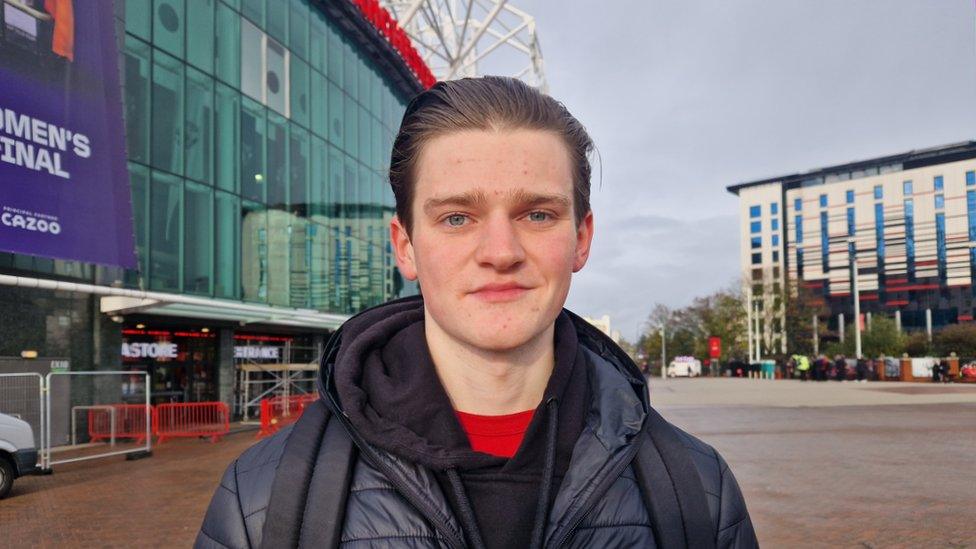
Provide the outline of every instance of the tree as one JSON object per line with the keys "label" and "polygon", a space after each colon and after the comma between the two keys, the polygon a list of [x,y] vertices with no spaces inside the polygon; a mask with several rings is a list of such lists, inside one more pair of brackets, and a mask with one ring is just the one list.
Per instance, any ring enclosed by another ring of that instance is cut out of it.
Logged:
{"label": "tree", "polygon": [[[898,331],[897,326],[893,320],[882,316],[874,316],[870,328],[862,331],[861,338],[862,356],[872,358],[882,356],[899,356],[904,351],[906,343],[906,337]],[[855,357],[855,328],[853,322],[845,327],[846,338],[843,343],[839,342],[831,342],[824,346],[824,352],[829,356],[840,354],[850,357]]]}
{"label": "tree", "polygon": [[962,357],[976,357],[976,325],[970,324],[957,324],[947,326],[940,331],[934,336],[933,345],[935,353],[941,356],[948,356],[953,352]]}
{"label": "tree", "polygon": [[774,302],[777,306],[782,302],[784,309],[784,328],[786,332],[788,354],[813,354],[813,317],[829,314],[822,298],[813,291],[798,281],[788,278],[786,284],[777,292],[774,286]]}

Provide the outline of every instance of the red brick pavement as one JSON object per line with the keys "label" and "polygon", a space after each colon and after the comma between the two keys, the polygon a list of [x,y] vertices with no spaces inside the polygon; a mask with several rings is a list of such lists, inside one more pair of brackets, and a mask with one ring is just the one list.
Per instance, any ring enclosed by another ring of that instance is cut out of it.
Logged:
{"label": "red brick pavement", "polygon": [[[763,547],[976,547],[976,404],[932,404],[924,405],[787,408],[740,406],[663,407],[663,415],[717,447],[731,464],[744,492]],[[226,465],[256,440],[252,432],[232,435],[215,444],[200,440],[176,440],[156,448],[153,458],[130,462],[118,457],[57,467],[54,476],[19,478],[10,498],[0,501],[0,547],[187,547],[192,543],[212,493]]]}
{"label": "red brick pavement", "polygon": [[205,440],[179,439],[154,447],[154,455],[147,459],[127,461],[122,456],[56,466],[54,475],[23,477],[17,480],[10,495],[0,502],[0,547],[187,547],[192,545],[207,505],[225,467],[246,448],[255,442],[255,431],[229,435],[215,445]]}

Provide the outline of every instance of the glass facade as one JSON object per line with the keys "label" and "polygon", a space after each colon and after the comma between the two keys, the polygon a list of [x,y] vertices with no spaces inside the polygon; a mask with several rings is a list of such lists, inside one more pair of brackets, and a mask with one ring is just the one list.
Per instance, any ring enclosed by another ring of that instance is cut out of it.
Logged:
{"label": "glass facade", "polygon": [[129,165],[132,183],[135,232],[141,270],[124,273],[124,283],[133,287],[349,314],[389,299],[406,290],[395,270],[387,228],[395,209],[386,178],[389,150],[405,104],[370,60],[360,54],[335,23],[304,0],[126,0],[122,62]]}
{"label": "glass facade", "polygon": [[[905,244],[906,242],[906,261],[908,277],[909,281],[914,281],[915,271],[915,238],[914,207],[912,198],[904,201]],[[911,182],[906,182],[909,192]]]}

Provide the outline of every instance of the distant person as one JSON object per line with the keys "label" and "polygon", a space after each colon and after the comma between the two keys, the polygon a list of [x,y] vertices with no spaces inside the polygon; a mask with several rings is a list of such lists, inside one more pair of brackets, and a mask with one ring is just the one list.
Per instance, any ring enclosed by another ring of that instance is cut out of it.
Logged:
{"label": "distant person", "polygon": [[796,368],[799,373],[801,381],[805,381],[809,380],[810,371],[811,367],[810,361],[808,357],[804,355],[795,355]]}
{"label": "distant person", "polygon": [[834,379],[837,381],[846,381],[847,375],[847,365],[846,358],[842,355],[836,355],[834,363]]}
{"label": "distant person", "polygon": [[867,362],[863,357],[856,359],[855,373],[857,382],[866,382],[867,380],[868,367]]}

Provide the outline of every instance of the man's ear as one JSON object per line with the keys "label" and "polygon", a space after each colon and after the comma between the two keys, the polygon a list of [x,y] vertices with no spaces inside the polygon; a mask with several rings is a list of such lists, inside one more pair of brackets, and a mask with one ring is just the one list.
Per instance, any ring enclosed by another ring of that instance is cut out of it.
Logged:
{"label": "man's ear", "polygon": [[577,228],[577,236],[573,272],[579,272],[585,265],[588,259],[593,235],[593,214],[591,209],[586,215]]}
{"label": "man's ear", "polygon": [[417,279],[417,270],[414,257],[414,250],[406,229],[397,216],[394,216],[390,223],[390,228],[391,240],[396,261],[398,267],[402,276],[408,280],[412,281]]}

